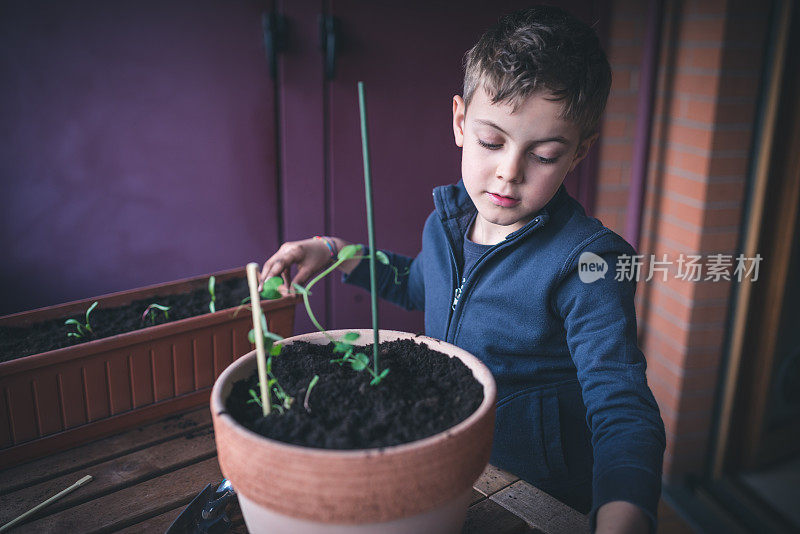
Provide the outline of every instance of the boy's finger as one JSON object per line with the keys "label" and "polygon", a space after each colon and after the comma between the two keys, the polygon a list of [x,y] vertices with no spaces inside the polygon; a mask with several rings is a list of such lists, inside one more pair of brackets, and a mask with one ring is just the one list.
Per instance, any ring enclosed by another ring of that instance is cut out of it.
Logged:
{"label": "boy's finger", "polygon": [[283,282],[286,288],[290,291],[292,287],[289,283],[289,281],[290,273],[288,269],[281,272],[282,279],[283,277]]}
{"label": "boy's finger", "polygon": [[292,288],[296,282],[298,285],[304,285],[309,278],[311,274],[311,270],[304,266],[299,268],[297,273],[292,282]]}
{"label": "boy's finger", "polygon": [[276,259],[270,263],[269,269],[266,271],[264,279],[265,281],[270,278],[278,275],[284,270],[288,268],[288,266],[284,261],[280,259]]}
{"label": "boy's finger", "polygon": [[268,275],[271,269],[271,259],[265,262],[262,268],[259,278],[259,283],[257,289],[260,293],[263,287],[263,284],[268,277]]}

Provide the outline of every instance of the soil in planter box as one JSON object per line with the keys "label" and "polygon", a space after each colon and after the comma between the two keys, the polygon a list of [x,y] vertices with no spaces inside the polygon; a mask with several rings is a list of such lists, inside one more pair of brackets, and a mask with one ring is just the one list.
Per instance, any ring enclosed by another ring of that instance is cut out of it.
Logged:
{"label": "soil in planter box", "polygon": [[[259,393],[257,370],[248,379],[236,382],[225,404],[230,415],[242,425],[269,438],[293,444],[326,449],[357,449],[390,446],[409,442],[430,436],[454,426],[476,411],[483,399],[483,387],[461,361],[431,349],[426,344],[407,339],[380,343],[380,370],[388,367],[390,371],[380,384],[372,387],[369,383],[372,377],[367,371],[356,372],[347,364],[341,366],[329,361],[342,355],[332,353],[333,343],[326,346],[298,342],[284,347],[280,355],[273,357],[272,369],[280,385],[294,400],[289,410],[282,414],[275,410],[267,417],[263,417],[261,407],[251,400],[250,389]],[[320,376],[309,397],[310,414],[305,408],[303,402],[310,380],[315,374]],[[368,355],[372,355],[372,345],[358,348]]]}
{"label": "soil in planter box", "polygon": [[[80,339],[67,337],[67,333],[75,331],[75,327],[64,325],[65,319],[74,318],[84,324],[86,315],[76,315],[42,322],[26,327],[0,327],[0,362],[70,346],[148,327],[154,324],[150,319],[142,322],[142,314],[149,304],[154,303],[172,307],[169,311],[169,320],[164,319],[163,313],[156,310],[155,325],[209,313],[210,296],[206,285],[201,288],[189,293],[160,296],[132,302],[126,306],[113,308],[103,308],[101,303],[90,315],[90,323],[95,334]],[[217,279],[215,284],[216,308],[218,312],[223,309],[238,306],[243,298],[250,295],[246,278],[235,278],[221,281]],[[249,310],[242,310],[249,316]]]}

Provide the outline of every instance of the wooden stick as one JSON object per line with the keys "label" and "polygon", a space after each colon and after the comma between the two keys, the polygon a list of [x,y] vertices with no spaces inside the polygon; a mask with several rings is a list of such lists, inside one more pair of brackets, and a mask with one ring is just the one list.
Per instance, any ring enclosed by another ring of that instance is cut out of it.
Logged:
{"label": "wooden stick", "polygon": [[369,262],[371,285],[371,300],[373,335],[374,342],[373,353],[374,375],[378,376],[379,365],[378,360],[379,349],[377,288],[376,263],[376,255],[373,212],[373,201],[368,138],[365,95],[363,82],[358,81],[358,90],[361,130],[364,173],[368,232],[368,244],[370,249]]}
{"label": "wooden stick", "polygon": [[262,404],[262,413],[265,417],[270,414],[271,406],[266,365],[266,359],[264,345],[264,337],[261,325],[261,315],[260,296],[258,292],[258,263],[252,262],[247,264],[246,269],[251,300],[252,316],[254,332],[260,389]]}
{"label": "wooden stick", "polygon": [[10,529],[30,516],[55,501],[89,482],[94,478],[90,475],[86,475],[72,485],[53,496],[24,513],[11,521],[0,527],[0,533]]}

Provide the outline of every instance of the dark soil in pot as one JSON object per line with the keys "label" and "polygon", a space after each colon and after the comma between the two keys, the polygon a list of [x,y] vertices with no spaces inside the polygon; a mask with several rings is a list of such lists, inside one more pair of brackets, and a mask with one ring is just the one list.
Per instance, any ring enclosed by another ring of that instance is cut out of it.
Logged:
{"label": "dark soil in pot", "polygon": [[[366,371],[355,372],[348,364],[340,365],[330,361],[341,356],[332,352],[333,344],[321,345],[298,342],[285,346],[280,355],[273,357],[272,369],[280,385],[294,400],[289,410],[282,414],[275,410],[267,417],[263,417],[261,407],[251,400],[250,389],[259,392],[257,370],[248,379],[236,382],[226,403],[227,410],[234,419],[247,428],[274,440],[310,447],[328,449],[358,449],[382,447],[406,443],[433,435],[454,426],[476,411],[483,399],[483,387],[474,377],[471,370],[459,360],[433,350],[424,344],[405,339],[380,343],[380,370],[388,367],[390,371],[379,385],[370,386],[371,375]],[[320,376],[309,397],[310,412],[304,408],[304,397],[310,381],[315,374]],[[372,355],[372,345],[358,348],[368,355]]]}
{"label": "dark soil in pot", "polygon": [[[144,328],[157,324],[165,323],[209,313],[210,296],[206,286],[191,293],[158,296],[144,300],[134,301],[126,306],[113,308],[103,308],[101,304],[90,313],[90,323],[95,334],[79,339],[67,337],[67,333],[75,331],[75,327],[64,325],[66,319],[73,318],[85,323],[85,315],[77,315],[46,321],[25,327],[0,327],[0,362],[49,351]],[[222,280],[217,279],[215,286],[215,305],[217,311],[239,305],[242,299],[250,295],[246,278]],[[169,320],[165,319],[162,312],[155,310],[155,323],[150,318],[142,321],[142,313],[152,302],[169,307]],[[249,317],[249,310],[242,310]]]}

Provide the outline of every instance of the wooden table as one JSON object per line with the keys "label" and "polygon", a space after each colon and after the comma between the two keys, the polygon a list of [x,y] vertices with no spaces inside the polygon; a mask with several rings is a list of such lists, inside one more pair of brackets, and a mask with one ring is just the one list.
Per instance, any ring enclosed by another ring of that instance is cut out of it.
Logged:
{"label": "wooden table", "polygon": [[[0,526],[90,473],[94,480],[46,508],[9,532],[73,532],[90,533],[113,532],[164,532],[192,498],[208,484],[221,481],[222,477],[217,460],[210,414],[207,408],[200,408],[0,472]],[[508,534],[513,533],[576,533],[589,531],[586,517],[509,473],[489,466],[474,486],[473,497],[464,529],[466,533]],[[247,532],[239,517],[239,523],[234,522],[236,532]]]}

